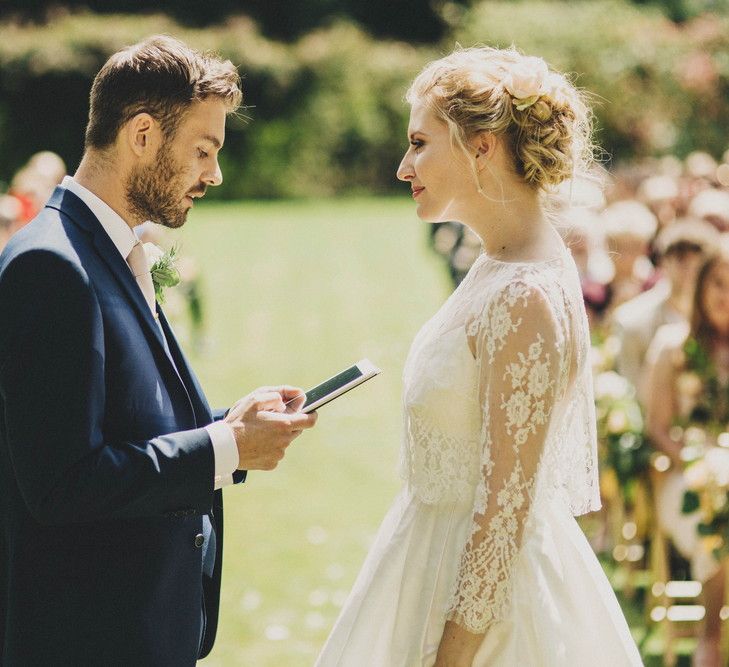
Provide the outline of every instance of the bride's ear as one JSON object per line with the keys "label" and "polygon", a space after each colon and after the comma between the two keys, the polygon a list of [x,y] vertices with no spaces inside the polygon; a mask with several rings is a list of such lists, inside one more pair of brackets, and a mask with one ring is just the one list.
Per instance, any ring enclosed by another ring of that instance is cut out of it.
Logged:
{"label": "bride's ear", "polygon": [[474,137],[471,141],[472,153],[475,159],[477,168],[480,171],[485,168],[488,161],[492,159],[497,143],[496,138],[492,132],[481,132]]}

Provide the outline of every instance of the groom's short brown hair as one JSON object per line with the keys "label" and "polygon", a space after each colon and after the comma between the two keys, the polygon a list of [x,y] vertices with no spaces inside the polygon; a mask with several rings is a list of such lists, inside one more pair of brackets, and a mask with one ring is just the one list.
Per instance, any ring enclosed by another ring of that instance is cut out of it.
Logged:
{"label": "groom's short brown hair", "polygon": [[214,55],[200,53],[174,38],[163,35],[157,35],[121,50],[111,56],[95,77],[91,90],[89,117],[85,138],[85,148],[103,149],[113,144],[121,127],[138,113],[147,112],[158,121],[165,136],[171,138],[185,113],[194,102],[212,97],[222,99],[230,113],[235,111],[242,101],[241,82],[236,67],[228,60],[223,60]]}

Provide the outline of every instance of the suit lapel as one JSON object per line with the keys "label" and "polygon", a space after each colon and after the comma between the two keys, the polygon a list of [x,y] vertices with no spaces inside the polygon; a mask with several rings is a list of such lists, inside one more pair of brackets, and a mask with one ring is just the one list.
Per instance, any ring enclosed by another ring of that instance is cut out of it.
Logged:
{"label": "suit lapel", "polygon": [[46,206],[56,209],[66,215],[77,225],[91,234],[96,252],[104,262],[124,292],[129,302],[136,312],[146,336],[157,355],[182,385],[183,389],[187,395],[187,387],[178,372],[175,363],[166,348],[162,331],[155,320],[143,295],[126,262],[100,223],[84,202],[73,193],[58,185]]}
{"label": "suit lapel", "polygon": [[212,422],[212,412],[194,373],[190,367],[162,310],[158,304],[157,309],[160,323],[168,344],[171,357],[183,383],[186,387],[196,415],[198,426]]}

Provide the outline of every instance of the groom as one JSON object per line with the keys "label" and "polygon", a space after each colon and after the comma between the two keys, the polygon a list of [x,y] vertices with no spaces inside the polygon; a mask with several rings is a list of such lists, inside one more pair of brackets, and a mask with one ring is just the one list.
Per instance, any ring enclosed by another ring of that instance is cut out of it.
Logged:
{"label": "groom", "polygon": [[285,408],[286,401],[301,405],[302,391],[290,387],[262,388],[239,400],[226,414],[213,413],[155,298],[148,263],[132,228],[148,219],[172,228],[183,225],[195,199],[222,181],[217,155],[224,142],[226,116],[242,101],[238,75],[231,62],[198,53],[169,37],[155,37],[114,54],[97,75],[92,87],[84,157],[75,175],[56,189],[44,210],[12,239],[0,257],[0,663],[4,665],[65,665],[188,666],[211,651],[217,626],[222,552],[222,486],[244,480],[246,470],[273,470],[289,443],[317,418]]}

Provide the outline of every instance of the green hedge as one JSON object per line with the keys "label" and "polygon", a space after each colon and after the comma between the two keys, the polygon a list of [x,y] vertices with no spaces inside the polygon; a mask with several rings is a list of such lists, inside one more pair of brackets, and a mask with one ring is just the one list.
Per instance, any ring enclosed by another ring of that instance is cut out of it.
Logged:
{"label": "green hedge", "polygon": [[231,198],[244,197],[316,196],[355,191],[384,192],[397,187],[393,174],[404,148],[408,109],[402,99],[408,83],[426,61],[450,50],[455,43],[515,44],[526,52],[544,55],[553,65],[579,74],[578,84],[595,92],[600,142],[615,159],[672,151],[682,155],[694,148],[705,148],[720,156],[729,138],[729,19],[706,16],[678,26],[657,9],[613,0],[570,2],[532,0],[528,2],[480,2],[467,12],[451,11],[451,35],[441,44],[425,47],[374,39],[352,24],[341,22],[311,33],[291,45],[264,39],[253,22],[243,17],[204,30],[186,28],[161,15],[105,15],[60,13],[43,25],[0,23],[0,179],[7,180],[32,152],[48,148],[60,152],[72,169],[79,160],[91,79],[111,52],[155,32],[169,32],[198,48],[217,50],[238,65],[244,78],[247,119],[231,119],[222,159],[225,181],[215,196]]}
{"label": "green hedge", "polygon": [[618,0],[585,1],[570,3],[535,0],[530,2],[483,2],[469,12],[455,36],[465,45],[480,41],[501,45],[516,44],[524,51],[542,55],[555,67],[575,73],[579,85],[595,94],[595,109],[601,131],[597,138],[616,159],[673,152],[683,156],[694,149],[704,149],[720,156],[729,143],[729,18],[707,14],[681,25],[673,24],[657,6],[640,7]]}

